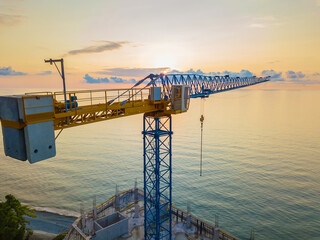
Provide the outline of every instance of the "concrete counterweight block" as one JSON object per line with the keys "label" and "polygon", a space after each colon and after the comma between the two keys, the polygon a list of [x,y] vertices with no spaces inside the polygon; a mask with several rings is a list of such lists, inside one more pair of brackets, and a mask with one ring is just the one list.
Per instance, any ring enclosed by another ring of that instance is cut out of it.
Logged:
{"label": "concrete counterweight block", "polygon": [[56,156],[55,140],[53,120],[54,113],[53,100],[52,95],[35,96],[17,95],[10,96],[0,96],[0,117],[2,124],[5,154],[10,157],[23,161],[27,160],[31,163],[33,163]]}

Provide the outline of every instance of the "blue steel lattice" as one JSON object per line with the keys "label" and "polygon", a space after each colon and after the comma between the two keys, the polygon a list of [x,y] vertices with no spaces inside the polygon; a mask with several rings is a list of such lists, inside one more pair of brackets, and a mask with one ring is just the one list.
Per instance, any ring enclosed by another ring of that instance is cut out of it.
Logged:
{"label": "blue steel lattice", "polygon": [[148,240],[171,239],[172,225],[171,211],[172,201],[172,170],[171,166],[172,160],[171,146],[172,142],[172,131],[171,116],[156,117],[144,115],[143,137],[144,139],[144,209],[145,221],[144,225],[145,229],[145,239]]}
{"label": "blue steel lattice", "polygon": [[155,80],[155,85],[162,86],[165,97],[166,95],[170,100],[171,96],[171,91],[172,85],[186,85],[190,87],[190,98],[195,98],[207,96],[212,94],[244,87],[264,82],[269,81],[269,77],[261,77],[257,78],[256,76],[248,77],[230,77],[229,75],[221,76],[209,76],[193,74],[161,74],[156,76]]}
{"label": "blue steel lattice", "polygon": [[132,99],[142,91],[142,90],[151,86],[155,86],[162,87],[162,94],[164,98],[170,100],[171,98],[171,93],[172,85],[188,85],[190,93],[189,91],[190,98],[208,97],[211,94],[222,92],[257,84],[271,80],[270,77],[258,77],[254,76],[250,77],[230,77],[229,75],[221,76],[209,76],[194,74],[161,74],[157,75],[151,74],[150,75],[139,81],[131,88],[121,94],[111,101],[109,102],[110,104],[131,90],[137,87],[146,81],[149,81],[145,86],[127,99],[121,102],[122,105]]}

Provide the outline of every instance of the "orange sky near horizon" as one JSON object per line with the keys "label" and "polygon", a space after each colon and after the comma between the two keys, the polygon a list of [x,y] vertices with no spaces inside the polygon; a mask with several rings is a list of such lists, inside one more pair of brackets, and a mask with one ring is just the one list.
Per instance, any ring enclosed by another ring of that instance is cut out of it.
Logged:
{"label": "orange sky near horizon", "polygon": [[[55,68],[43,62],[44,58],[64,58],[68,89],[124,87],[130,85],[127,81],[133,78],[138,80],[151,73],[174,70],[183,72],[191,69],[205,73],[221,73],[226,71],[243,76],[240,70],[247,70],[250,74],[259,76],[268,74],[273,76],[273,81],[254,88],[275,89],[320,89],[320,0],[249,0],[239,1],[235,0],[217,1],[166,0],[159,2],[143,0],[135,1],[124,0],[118,1],[59,0],[52,2],[36,0],[0,0],[0,88],[61,88],[61,81]],[[112,83],[89,84],[89,79],[107,81]],[[124,82],[123,84],[115,84],[115,78]]]}

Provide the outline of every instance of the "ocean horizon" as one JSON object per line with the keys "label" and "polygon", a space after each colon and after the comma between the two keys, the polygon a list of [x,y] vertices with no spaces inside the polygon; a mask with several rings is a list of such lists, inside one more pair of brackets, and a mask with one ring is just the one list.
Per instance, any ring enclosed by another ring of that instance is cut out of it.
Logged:
{"label": "ocean horizon", "polygon": [[[200,99],[192,99],[187,113],[172,116],[173,130],[173,203],[185,211],[189,203],[192,214],[210,223],[215,223],[215,216],[219,216],[219,227],[237,237],[244,239],[249,239],[251,230],[255,231],[255,239],[320,239],[320,105],[320,90],[267,90],[239,89],[212,95],[205,100],[204,115],[203,158],[203,175],[199,177],[200,151]],[[2,137],[0,140],[0,200],[8,194],[13,194],[22,202],[43,212],[49,212],[65,216],[78,216],[81,203],[86,211],[91,210],[93,198],[97,198],[97,204],[102,203],[115,193],[116,184],[122,191],[133,187],[136,179],[139,188],[143,189],[143,163],[142,114],[133,116],[100,122],[63,130],[56,142],[57,155],[53,158],[34,164],[8,158],[4,154]],[[34,91],[34,89],[0,89],[0,95],[6,95]]]}

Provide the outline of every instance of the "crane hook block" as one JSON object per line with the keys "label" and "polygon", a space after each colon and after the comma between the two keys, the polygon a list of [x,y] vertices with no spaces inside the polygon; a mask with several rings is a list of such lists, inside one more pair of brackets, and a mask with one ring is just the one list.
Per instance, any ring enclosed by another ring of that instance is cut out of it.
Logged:
{"label": "crane hook block", "polygon": [[[53,99],[52,95],[41,95],[37,96],[33,95],[14,95],[10,96],[0,96],[0,116],[3,134],[5,154],[13,158],[24,161],[28,160],[31,164],[45,159],[53,157],[56,155],[54,131],[53,119],[54,115]],[[42,116],[39,119],[35,116]]]}
{"label": "crane hook block", "polygon": [[205,116],[201,115],[200,120],[201,123],[203,123],[204,119],[204,117]]}

